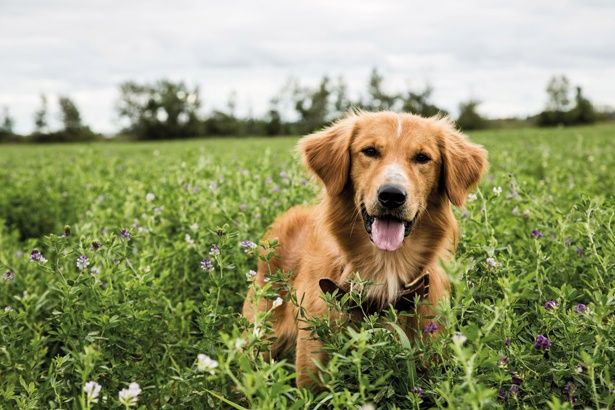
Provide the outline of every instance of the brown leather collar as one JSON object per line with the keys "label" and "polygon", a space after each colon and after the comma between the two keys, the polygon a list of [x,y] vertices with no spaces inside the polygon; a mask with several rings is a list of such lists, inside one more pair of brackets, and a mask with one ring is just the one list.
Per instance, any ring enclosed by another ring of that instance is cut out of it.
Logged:
{"label": "brown leather collar", "polygon": [[[410,311],[414,310],[415,304],[415,296],[422,298],[427,296],[429,291],[429,277],[428,273],[424,273],[403,288],[399,293],[395,302],[391,304],[396,311]],[[379,313],[387,307],[380,306],[372,300],[363,300],[360,305],[352,302],[351,299],[348,311],[353,319],[361,319],[367,316],[375,313]],[[323,293],[333,295],[337,300],[341,300],[350,290],[350,284],[346,283],[341,285],[328,278],[323,278],[319,280],[319,285]]]}

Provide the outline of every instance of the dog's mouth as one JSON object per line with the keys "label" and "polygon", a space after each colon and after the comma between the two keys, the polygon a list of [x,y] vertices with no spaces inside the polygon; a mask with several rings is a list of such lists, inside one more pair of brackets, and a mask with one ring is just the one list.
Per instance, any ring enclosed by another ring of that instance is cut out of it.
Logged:
{"label": "dog's mouth", "polygon": [[412,231],[416,218],[409,221],[401,219],[395,215],[389,214],[383,214],[376,216],[369,215],[364,204],[361,204],[361,211],[365,228],[375,246],[381,250],[388,251],[397,251],[402,245],[404,238],[408,236]]}

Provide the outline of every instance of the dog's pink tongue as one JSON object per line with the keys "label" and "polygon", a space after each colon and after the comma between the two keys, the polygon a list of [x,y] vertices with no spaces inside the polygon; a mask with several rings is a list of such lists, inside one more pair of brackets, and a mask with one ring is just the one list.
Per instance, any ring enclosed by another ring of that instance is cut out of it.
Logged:
{"label": "dog's pink tongue", "polygon": [[375,218],[375,219],[372,225],[372,239],[374,243],[379,249],[387,251],[395,251],[401,247],[404,237],[404,224],[401,222],[388,219],[383,219]]}

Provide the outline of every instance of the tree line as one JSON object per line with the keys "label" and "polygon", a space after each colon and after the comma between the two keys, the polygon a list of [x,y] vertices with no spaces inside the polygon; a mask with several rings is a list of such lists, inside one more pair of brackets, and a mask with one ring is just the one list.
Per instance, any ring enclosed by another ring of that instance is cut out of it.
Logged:
{"label": "tree line", "polygon": [[[263,117],[255,117],[251,115],[241,117],[236,114],[236,93],[230,94],[225,109],[216,109],[206,115],[201,114],[202,101],[199,87],[164,79],[150,83],[141,83],[129,81],[120,84],[115,109],[118,118],[125,124],[118,136],[144,140],[187,138],[202,136],[300,135],[309,133],[324,126],[353,108],[371,111],[389,110],[409,112],[424,116],[448,115],[447,111],[436,105],[432,98],[433,88],[429,85],[421,89],[410,89],[394,92],[385,89],[383,75],[376,69],[372,69],[364,92],[355,101],[349,97],[343,76],[333,79],[325,75],[316,86],[305,86],[295,79],[289,80],[275,96],[270,99],[268,109]],[[502,126],[506,123],[514,122],[526,125],[551,126],[587,124],[606,119],[613,119],[613,112],[598,112],[584,95],[580,86],[572,87],[568,78],[562,75],[552,77],[546,87],[548,102],[544,110],[538,114],[522,119],[496,120],[484,118],[479,111],[480,101],[470,100],[460,103],[456,122],[461,129],[470,130]],[[28,136],[18,136],[13,131],[15,122],[10,113],[8,107],[4,107],[0,119],[0,141],[64,142],[69,141],[87,141],[103,138],[83,123],[81,115],[74,101],[69,96],[60,96],[56,99],[59,107],[61,127],[51,131],[49,124],[49,104],[46,96],[41,94],[40,107],[33,115],[34,131]]]}

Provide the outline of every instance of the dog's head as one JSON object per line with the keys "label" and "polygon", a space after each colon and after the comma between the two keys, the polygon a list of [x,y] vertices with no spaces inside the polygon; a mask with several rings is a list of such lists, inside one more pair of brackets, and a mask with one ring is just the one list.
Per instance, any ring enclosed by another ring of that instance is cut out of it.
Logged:
{"label": "dog's head", "polygon": [[363,218],[365,230],[376,247],[384,251],[397,251],[423,213],[428,212],[430,204],[439,203],[446,197],[455,206],[462,206],[468,193],[479,181],[487,166],[486,153],[482,147],[471,143],[445,118],[422,118],[414,115],[382,112],[354,114],[321,131],[303,138],[299,144],[305,163],[323,182],[332,201],[352,201],[355,209]]}

